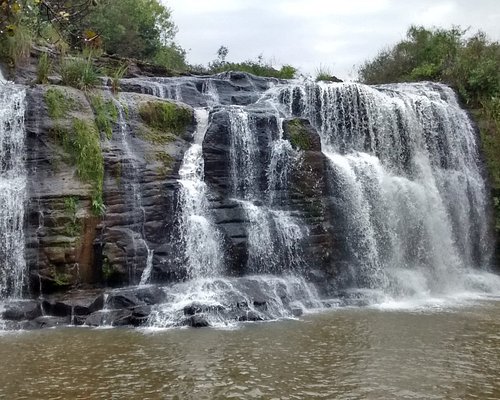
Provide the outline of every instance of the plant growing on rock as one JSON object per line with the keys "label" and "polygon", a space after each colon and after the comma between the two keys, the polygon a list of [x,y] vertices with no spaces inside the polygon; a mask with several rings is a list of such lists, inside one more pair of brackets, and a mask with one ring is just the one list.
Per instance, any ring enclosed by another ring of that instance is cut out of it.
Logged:
{"label": "plant growing on rock", "polygon": [[104,165],[103,156],[98,133],[96,128],[93,124],[83,120],[74,118],[72,126],[72,132],[60,127],[54,131],[56,137],[70,157],[70,162],[76,166],[76,171],[79,178],[83,181],[91,184],[92,190],[92,209],[96,215],[102,215],[105,209],[102,198],[102,193],[104,173]]}
{"label": "plant growing on rock", "polygon": [[112,130],[113,124],[117,123],[118,115],[118,110],[116,106],[112,100],[104,100],[102,96],[95,94],[97,95],[89,95],[91,105],[94,111],[96,124],[99,130],[104,133],[107,139],[111,139],[112,135]]}
{"label": "plant growing on rock", "polygon": [[41,84],[45,84],[48,83],[48,77],[52,68],[52,63],[50,59],[49,58],[48,53],[43,53],[39,58],[37,68],[37,83]]}
{"label": "plant growing on rock", "polygon": [[91,58],[89,56],[86,60],[77,56],[76,58],[68,58],[63,60],[60,65],[60,73],[63,84],[75,87],[82,90],[87,90],[96,85],[98,81],[98,75],[93,65]]}
{"label": "plant growing on rock", "polygon": [[51,87],[45,92],[44,97],[47,107],[49,116],[54,119],[59,119],[65,117],[69,111],[73,108],[73,101],[65,95],[63,91],[57,88]]}
{"label": "plant growing on rock", "polygon": [[149,101],[141,104],[139,108],[139,113],[144,122],[152,128],[162,132],[172,133],[173,134],[178,135],[184,132],[186,128],[193,120],[193,115],[191,110],[185,107],[180,106],[174,103],[163,102],[159,101]]}

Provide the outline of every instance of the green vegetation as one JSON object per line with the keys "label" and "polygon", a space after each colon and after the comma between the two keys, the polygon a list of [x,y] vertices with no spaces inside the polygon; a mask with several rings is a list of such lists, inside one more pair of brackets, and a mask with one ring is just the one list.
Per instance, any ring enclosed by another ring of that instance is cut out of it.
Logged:
{"label": "green vegetation", "polygon": [[177,29],[171,18],[170,10],[157,0],[102,0],[82,22],[84,28],[99,33],[99,38],[102,42],[103,49],[109,54],[114,54],[124,57],[131,57],[158,63],[169,68],[186,69],[185,52],[172,42]]}
{"label": "green vegetation", "polygon": [[98,75],[93,65],[91,58],[89,56],[86,60],[77,56],[76,58],[67,58],[62,61],[59,68],[63,84],[65,85],[72,86],[79,89],[86,90],[96,85],[98,81]]}
{"label": "green vegetation", "polygon": [[42,84],[47,84],[48,82],[48,77],[51,71],[52,66],[52,62],[49,58],[48,53],[43,53],[40,57],[38,61],[37,70],[37,83]]}
{"label": "green vegetation", "polygon": [[304,150],[306,151],[312,149],[312,144],[309,136],[307,131],[303,125],[302,121],[298,119],[290,120],[287,125],[288,129],[288,133],[290,138],[290,143],[296,148],[300,150]]}
{"label": "green vegetation", "polygon": [[102,193],[104,173],[103,156],[98,133],[94,124],[74,118],[71,131],[60,127],[54,129],[55,136],[69,155],[71,163],[76,166],[77,175],[82,181],[90,183],[92,187],[92,209],[96,215],[101,215],[105,209],[102,198]]}
{"label": "green vegetation", "polygon": [[125,75],[128,69],[128,65],[126,64],[122,64],[122,65],[113,70],[110,75],[111,77],[111,89],[114,94],[118,93],[120,88],[120,79],[122,79]]}
{"label": "green vegetation", "polygon": [[107,139],[112,139],[112,133],[113,124],[117,123],[118,115],[118,110],[116,106],[112,100],[104,100],[102,96],[98,95],[89,95],[90,102],[95,114],[95,118],[96,124],[100,132],[104,133]]}
{"label": "green vegetation", "polygon": [[140,128],[137,134],[141,139],[155,145],[164,145],[172,142],[176,140],[175,136],[156,129]]}
{"label": "green vegetation", "polygon": [[228,53],[228,49],[222,45],[217,52],[217,59],[208,64],[208,70],[204,70],[204,68],[199,66],[200,71],[199,72],[212,74],[229,71],[240,71],[250,73],[257,76],[272,77],[282,79],[293,79],[297,71],[296,68],[289,65],[284,65],[279,69],[274,68],[271,61],[265,61],[262,55],[256,58],[258,60],[247,60],[243,62],[227,62],[226,57]]}
{"label": "green vegetation", "polygon": [[66,286],[70,285],[71,279],[72,278],[71,274],[58,271],[56,267],[53,268],[52,276],[54,280],[54,284],[57,286]]}
{"label": "green vegetation", "polygon": [[182,134],[193,119],[193,115],[191,110],[173,103],[158,101],[149,101],[141,104],[139,108],[139,114],[146,124],[158,132],[163,132],[177,135]]}
{"label": "green vegetation", "polygon": [[156,161],[162,164],[161,165],[158,170],[158,172],[162,175],[167,175],[171,170],[174,160],[172,156],[165,152],[160,152],[155,154],[155,161]]}
{"label": "green vegetation", "polygon": [[[479,32],[471,36],[466,36],[466,31],[456,27],[452,29],[427,29],[423,27],[412,26],[408,31],[405,39],[389,49],[384,50],[372,60],[365,63],[359,70],[360,79],[365,83],[372,84],[394,82],[427,80],[444,82],[456,89],[461,99],[469,109],[473,111],[480,129],[482,146],[494,190],[498,194],[500,186],[500,43],[488,39],[484,33]],[[497,210],[497,227],[500,227],[500,210]],[[494,198],[494,202],[498,203],[498,198]]]}
{"label": "green vegetation", "polygon": [[316,76],[315,80],[318,82],[319,81],[331,81],[333,78],[333,74],[330,68],[323,66],[321,66],[316,69]]}
{"label": "green vegetation", "polygon": [[55,88],[51,87],[46,91],[44,96],[48,109],[48,113],[51,118],[55,119],[59,119],[65,117],[69,111],[73,108],[73,101],[64,94],[62,90]]}
{"label": "green vegetation", "polygon": [[69,196],[64,199],[65,210],[69,214],[70,218],[70,222],[66,225],[66,235],[75,237],[80,235],[81,230],[81,226],[77,219],[78,199],[73,196]]}

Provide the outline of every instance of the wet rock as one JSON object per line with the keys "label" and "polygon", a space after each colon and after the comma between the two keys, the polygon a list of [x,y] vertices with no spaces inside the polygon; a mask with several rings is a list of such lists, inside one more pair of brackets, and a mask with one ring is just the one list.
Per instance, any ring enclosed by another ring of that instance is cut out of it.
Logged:
{"label": "wet rock", "polygon": [[3,319],[16,321],[23,320],[31,320],[42,315],[41,307],[39,301],[16,301],[10,302],[5,306],[5,310],[2,314]]}
{"label": "wet rock", "polygon": [[88,315],[103,308],[104,304],[104,296],[102,291],[96,291],[72,291],[63,295],[51,296],[43,300],[42,305],[44,312],[51,315],[64,317],[67,316],[83,316]]}
{"label": "wet rock", "polygon": [[247,311],[246,313],[238,317],[238,320],[243,322],[246,321],[250,321],[254,322],[258,321],[262,321],[265,319],[260,314],[254,311]]}
{"label": "wet rock", "polygon": [[43,329],[69,325],[70,321],[69,317],[42,316],[41,316],[26,322],[22,324],[21,329],[30,330]]}
{"label": "wet rock", "polygon": [[121,309],[119,310],[101,310],[93,313],[85,319],[85,325],[92,326],[120,326],[133,325],[131,319],[133,311],[126,309]]}
{"label": "wet rock", "polygon": [[292,307],[291,310],[292,315],[295,317],[299,317],[304,314],[302,308],[296,307]]}
{"label": "wet rock", "polygon": [[130,323],[135,326],[141,326],[145,324],[146,323],[151,312],[151,306],[147,305],[145,305],[141,306],[135,307],[131,309],[132,313],[130,317]]}
{"label": "wet rock", "polygon": [[136,287],[120,289],[117,289],[109,293],[106,303],[107,307],[113,309],[117,309],[130,308],[142,305],[153,305],[158,304],[164,301],[166,297],[165,291],[156,286],[146,286],[144,287]]}
{"label": "wet rock", "polygon": [[196,314],[191,316],[184,321],[184,325],[185,325],[196,328],[206,327],[210,326],[209,322],[203,314]]}

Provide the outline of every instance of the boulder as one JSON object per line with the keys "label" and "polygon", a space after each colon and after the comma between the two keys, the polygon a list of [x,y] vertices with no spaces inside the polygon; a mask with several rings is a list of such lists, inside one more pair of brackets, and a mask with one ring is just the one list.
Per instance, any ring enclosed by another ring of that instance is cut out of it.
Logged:
{"label": "boulder", "polygon": [[6,304],[4,310],[2,314],[3,319],[16,321],[23,320],[31,320],[36,318],[42,315],[41,307],[39,302],[34,300],[29,300],[25,301],[13,301]]}

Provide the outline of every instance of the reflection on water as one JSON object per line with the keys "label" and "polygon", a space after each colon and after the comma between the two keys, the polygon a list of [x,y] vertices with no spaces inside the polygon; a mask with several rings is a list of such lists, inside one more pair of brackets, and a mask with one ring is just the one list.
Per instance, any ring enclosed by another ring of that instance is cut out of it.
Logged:
{"label": "reflection on water", "polygon": [[125,329],[96,329],[75,328],[3,334],[0,339],[0,398],[17,399],[316,399],[500,399],[500,302],[484,302],[470,307],[428,312],[383,311],[371,309],[342,309],[320,314],[306,316],[303,320],[244,325],[238,330],[188,329],[148,332]]}

